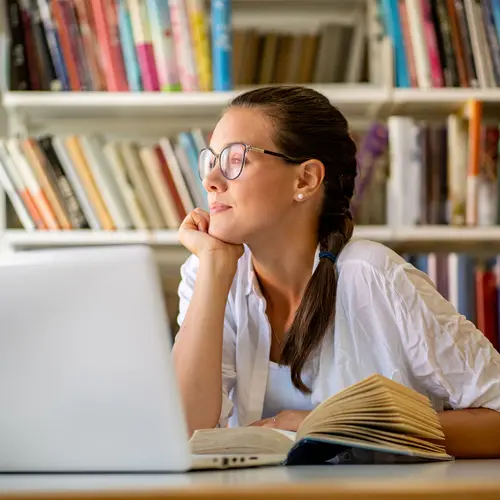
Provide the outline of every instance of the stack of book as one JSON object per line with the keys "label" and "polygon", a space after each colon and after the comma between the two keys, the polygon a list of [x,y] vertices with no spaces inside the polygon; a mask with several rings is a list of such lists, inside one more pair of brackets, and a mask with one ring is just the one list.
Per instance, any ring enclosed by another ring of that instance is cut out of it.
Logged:
{"label": "stack of book", "polygon": [[407,87],[434,88],[441,87],[478,87],[483,88],[498,87],[500,83],[500,3],[495,0],[383,0],[379,3],[379,16],[384,31],[391,38],[394,52],[396,87]]}
{"label": "stack of book", "polygon": [[138,143],[131,141],[109,140],[99,136],[46,136],[34,138],[0,140],[0,185],[5,191],[24,229],[29,230],[65,230],[89,228],[93,230],[162,229],[177,229],[185,216],[196,206],[207,208],[206,196],[197,171],[197,152],[206,145],[206,138],[200,130],[180,133],[176,138],[161,138],[158,142]]}
{"label": "stack of book", "polygon": [[203,0],[7,0],[7,18],[10,30],[10,90],[133,91],[191,91],[230,90],[232,86],[231,26],[231,11],[230,0],[218,0],[211,3],[210,21]]}
{"label": "stack of book", "polygon": [[467,254],[455,253],[450,254],[432,253],[431,254],[409,255],[404,255],[405,259],[429,276],[441,294],[452,303],[458,312],[474,323],[484,334],[498,351],[500,344],[500,257],[488,259],[479,259]]}

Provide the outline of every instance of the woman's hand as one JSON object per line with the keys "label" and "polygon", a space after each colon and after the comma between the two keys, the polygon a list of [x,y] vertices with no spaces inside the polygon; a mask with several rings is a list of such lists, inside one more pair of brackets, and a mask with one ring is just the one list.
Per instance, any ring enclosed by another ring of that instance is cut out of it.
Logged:
{"label": "woman's hand", "polygon": [[309,415],[310,411],[290,410],[279,412],[276,416],[258,421],[249,425],[253,426],[257,426],[281,429],[296,432],[305,418]]}
{"label": "woman's hand", "polygon": [[200,258],[204,254],[220,254],[230,262],[236,263],[243,254],[243,245],[230,244],[216,238],[209,234],[210,216],[207,212],[198,207],[186,216],[179,229],[179,238],[181,243],[185,247],[192,253],[196,255]]}

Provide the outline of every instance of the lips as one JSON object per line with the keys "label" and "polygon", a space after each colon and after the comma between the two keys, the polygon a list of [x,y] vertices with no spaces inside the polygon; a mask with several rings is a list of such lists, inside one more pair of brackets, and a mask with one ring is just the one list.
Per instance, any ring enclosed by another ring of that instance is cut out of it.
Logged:
{"label": "lips", "polygon": [[213,214],[220,213],[228,210],[232,208],[231,206],[219,202],[215,202],[215,203],[210,204],[210,213]]}

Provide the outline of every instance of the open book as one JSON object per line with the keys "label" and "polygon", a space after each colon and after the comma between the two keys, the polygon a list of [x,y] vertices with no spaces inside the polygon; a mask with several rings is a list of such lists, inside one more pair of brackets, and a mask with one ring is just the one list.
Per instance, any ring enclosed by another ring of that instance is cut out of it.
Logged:
{"label": "open book", "polygon": [[444,437],[438,417],[428,398],[409,388],[376,374],[369,377],[339,392],[316,407],[304,420],[296,433],[261,427],[251,427],[197,430],[190,440],[192,454],[276,454],[284,456],[282,462],[286,465],[330,463],[386,463],[443,460],[453,460],[444,449]]}

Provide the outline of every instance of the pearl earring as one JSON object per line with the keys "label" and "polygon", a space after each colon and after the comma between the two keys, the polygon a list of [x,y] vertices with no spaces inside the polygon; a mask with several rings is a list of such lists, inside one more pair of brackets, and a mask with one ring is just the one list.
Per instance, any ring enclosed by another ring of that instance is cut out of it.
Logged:
{"label": "pearl earring", "polygon": [[303,200],[304,196],[304,194],[300,193],[297,195],[297,199],[299,200]]}

